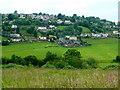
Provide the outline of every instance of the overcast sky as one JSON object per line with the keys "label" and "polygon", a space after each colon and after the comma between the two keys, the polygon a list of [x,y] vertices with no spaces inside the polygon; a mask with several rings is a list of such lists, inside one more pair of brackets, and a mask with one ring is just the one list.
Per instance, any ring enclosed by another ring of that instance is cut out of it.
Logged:
{"label": "overcast sky", "polygon": [[70,16],[74,14],[76,14],[80,16],[84,15],[87,16],[91,16],[100,17],[102,19],[106,19],[108,20],[117,22],[118,20],[118,1],[120,0],[0,0],[0,13],[13,13],[16,9],[18,12],[19,13],[37,13],[41,12],[51,14],[56,14],[60,13]]}

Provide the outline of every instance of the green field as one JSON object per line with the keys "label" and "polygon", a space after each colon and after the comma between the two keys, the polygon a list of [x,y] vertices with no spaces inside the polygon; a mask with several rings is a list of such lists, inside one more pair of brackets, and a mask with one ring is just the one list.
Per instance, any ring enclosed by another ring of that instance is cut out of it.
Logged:
{"label": "green field", "polygon": [[[68,49],[72,49],[70,48],[68,48],[62,47],[55,43],[45,42],[41,42],[39,43],[24,43],[16,44],[12,44],[8,46],[2,46],[2,54],[4,58],[4,56],[8,57],[12,57],[10,56],[14,54],[16,55],[24,57],[30,55],[34,55],[38,57],[40,59],[46,58],[45,57],[46,53],[49,51],[53,52],[54,53],[55,53],[60,56],[64,54]],[[92,44],[92,46],[80,47],[73,47],[76,49],[80,51],[83,59],[94,58],[99,61],[104,62],[111,62],[118,54],[118,40],[114,38],[107,38],[105,39],[86,39],[83,41],[87,41],[87,42]],[[47,47],[49,46],[59,46],[57,47]]]}
{"label": "green field", "polygon": [[104,70],[98,69],[74,70],[67,70],[59,69],[61,70],[55,69],[37,69],[33,68],[29,69],[12,68],[10,69],[3,69],[2,72],[2,87],[5,88],[117,88],[118,86],[118,71],[116,70]]}
{"label": "green field", "polygon": [[9,39],[8,38],[1,36],[0,37],[0,41],[5,40]]}
{"label": "green field", "polygon": [[[82,32],[85,33],[90,33],[90,29],[87,28],[82,26],[78,26],[82,28]],[[58,28],[62,30],[66,28],[67,27],[69,26],[59,26],[56,28]]]}

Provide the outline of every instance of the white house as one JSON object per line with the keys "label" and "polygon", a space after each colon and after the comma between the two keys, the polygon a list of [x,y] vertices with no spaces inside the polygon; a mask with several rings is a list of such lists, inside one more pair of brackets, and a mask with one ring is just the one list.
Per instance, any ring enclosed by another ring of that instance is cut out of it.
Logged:
{"label": "white house", "polygon": [[102,34],[102,37],[108,37],[108,34]]}
{"label": "white house", "polygon": [[46,30],[48,28],[46,27],[38,27],[38,30]]}
{"label": "white house", "polygon": [[73,23],[69,20],[65,20],[64,24],[65,23],[66,24],[70,24]]}
{"label": "white house", "polygon": [[17,25],[12,25],[11,28],[17,28]]}
{"label": "white house", "polygon": [[10,37],[20,37],[20,34],[10,34]]}
{"label": "white house", "polygon": [[95,37],[102,37],[102,35],[100,34],[93,34],[92,32],[92,36]]}
{"label": "white house", "polygon": [[49,28],[52,29],[56,29],[55,25],[49,25]]}
{"label": "white house", "polygon": [[45,36],[39,36],[39,40],[47,40],[47,37]]}
{"label": "white house", "polygon": [[57,22],[59,24],[61,24],[63,21],[60,19],[58,19]]}
{"label": "white house", "polygon": [[71,36],[66,36],[64,37],[69,39],[70,37]]}
{"label": "white house", "polygon": [[17,42],[21,41],[21,39],[10,39],[13,41]]}
{"label": "white house", "polygon": [[113,34],[120,34],[120,32],[116,31],[113,31]]}

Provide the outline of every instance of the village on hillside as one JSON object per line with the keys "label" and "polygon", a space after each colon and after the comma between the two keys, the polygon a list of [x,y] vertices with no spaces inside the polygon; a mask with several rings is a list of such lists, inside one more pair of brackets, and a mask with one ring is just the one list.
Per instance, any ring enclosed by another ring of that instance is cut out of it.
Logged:
{"label": "village on hillside", "polygon": [[[0,41],[2,44],[2,41],[14,42],[52,42],[57,43],[62,46],[67,47],[75,47],[91,45],[86,42],[85,43],[82,39],[86,38],[93,39],[101,38],[116,37],[120,34],[118,31],[118,27],[114,22],[108,21],[104,19],[101,19],[97,17],[87,17],[81,16],[83,17],[78,16],[75,14],[72,16],[66,16],[61,14],[61,13],[57,15],[51,15],[43,13],[38,13],[40,14],[35,13],[31,14],[22,14],[24,13],[18,14],[16,10],[14,13],[10,14],[1,14],[2,16],[3,21],[1,23],[3,26],[1,30],[0,36],[8,39],[2,40]],[[87,32],[84,32],[85,28]],[[62,28],[65,27],[67,28]]]}

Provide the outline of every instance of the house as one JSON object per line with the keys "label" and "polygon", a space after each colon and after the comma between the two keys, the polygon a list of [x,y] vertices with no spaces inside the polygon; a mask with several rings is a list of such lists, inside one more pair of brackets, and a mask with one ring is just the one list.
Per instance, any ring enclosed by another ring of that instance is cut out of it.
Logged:
{"label": "house", "polygon": [[20,37],[20,34],[10,34],[10,37]]}
{"label": "house", "polygon": [[20,42],[22,40],[20,39],[10,39],[15,42]]}
{"label": "house", "polygon": [[70,35],[69,40],[77,40],[77,37],[75,36],[71,36]]}
{"label": "house", "polygon": [[38,30],[39,30],[43,32],[46,32],[51,30],[47,29],[47,27],[38,27],[37,31]]}
{"label": "house", "polygon": [[65,20],[64,24],[65,23],[66,24],[70,24],[73,23],[69,20]]}
{"label": "house", "polygon": [[49,38],[57,38],[57,36],[49,35]]}
{"label": "house", "polygon": [[47,37],[45,36],[39,36],[39,40],[47,40]]}
{"label": "house", "polygon": [[69,39],[71,37],[69,36],[65,36],[66,39]]}
{"label": "house", "polygon": [[46,30],[48,28],[44,27],[38,27],[37,31],[38,30]]}
{"label": "house", "polygon": [[58,19],[57,22],[59,24],[61,24],[63,21],[60,19]]}
{"label": "house", "polygon": [[23,16],[21,13],[19,18],[21,19],[25,19],[24,14]]}
{"label": "house", "polygon": [[56,29],[55,25],[49,25],[49,28],[52,29]]}
{"label": "house", "polygon": [[102,35],[100,34],[93,34],[92,32],[92,36],[95,37],[102,37]]}
{"label": "house", "polygon": [[104,38],[109,36],[107,35],[109,34],[102,34],[102,38],[103,36]]}
{"label": "house", "polygon": [[116,31],[113,31],[113,34],[120,34],[120,32]]}
{"label": "house", "polygon": [[63,38],[59,38],[59,41],[64,42],[65,42],[65,39]]}
{"label": "house", "polygon": [[12,25],[11,28],[17,28],[17,25]]}

